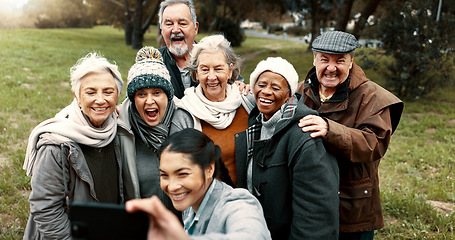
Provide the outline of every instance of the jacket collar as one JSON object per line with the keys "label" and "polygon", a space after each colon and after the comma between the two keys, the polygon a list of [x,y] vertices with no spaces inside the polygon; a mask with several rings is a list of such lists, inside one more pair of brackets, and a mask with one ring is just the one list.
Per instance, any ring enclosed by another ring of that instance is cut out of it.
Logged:
{"label": "jacket collar", "polygon": [[[331,98],[326,101],[327,102],[341,102],[347,99],[348,97],[349,92],[350,76],[348,76],[347,80],[340,84],[336,91]],[[308,79],[310,86],[315,94],[319,92],[319,87],[320,83],[318,80],[315,72],[313,72],[309,77]]]}
{"label": "jacket collar", "polygon": [[164,45],[163,50],[162,54],[164,59],[165,57],[166,61],[170,61],[175,64],[175,61],[173,57],[172,56],[172,55],[167,46],[165,46]]}
{"label": "jacket collar", "polygon": [[134,135],[133,131],[132,130],[128,115],[130,102],[131,102],[127,97],[120,105],[118,120],[118,122],[117,124],[119,128],[122,128],[132,135]]}

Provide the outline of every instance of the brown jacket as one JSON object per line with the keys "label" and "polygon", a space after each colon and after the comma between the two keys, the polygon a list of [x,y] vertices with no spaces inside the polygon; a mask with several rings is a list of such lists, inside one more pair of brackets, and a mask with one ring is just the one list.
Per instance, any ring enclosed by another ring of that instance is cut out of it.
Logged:
{"label": "brown jacket", "polygon": [[340,232],[354,232],[371,231],[384,227],[379,191],[378,169],[381,158],[385,155],[390,139],[400,120],[404,105],[401,100],[377,84],[367,79],[362,69],[354,63],[348,80],[341,84],[331,99],[321,104],[318,92],[319,83],[315,73],[315,68],[310,70],[304,82],[300,83],[297,92],[304,94],[304,104],[317,111],[328,123],[328,133],[323,139],[328,150],[337,158],[340,172]]}

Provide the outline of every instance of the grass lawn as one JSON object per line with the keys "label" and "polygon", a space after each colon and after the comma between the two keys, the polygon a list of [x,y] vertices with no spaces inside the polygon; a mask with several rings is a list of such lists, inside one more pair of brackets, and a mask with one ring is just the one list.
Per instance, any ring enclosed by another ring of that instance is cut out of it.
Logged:
{"label": "grass lawn", "polygon": [[[125,83],[129,67],[134,63],[136,51],[125,45],[123,31],[104,26],[90,29],[54,29],[44,30],[32,29],[0,30],[0,239],[21,239],[27,222],[29,211],[28,197],[30,190],[30,178],[26,176],[22,166],[29,134],[38,123],[53,116],[61,109],[73,100],[69,82],[69,69],[78,59],[91,51],[96,51],[118,64]],[[386,224],[385,228],[376,232],[376,239],[455,239],[454,228],[455,178],[454,174],[455,158],[455,103],[454,86],[449,86],[423,98],[410,100],[405,100],[405,111],[399,126],[392,139],[389,149],[380,166],[381,195]],[[312,65],[312,54],[306,51],[307,45],[288,41],[255,38],[248,36],[242,47],[234,49],[244,60],[244,67],[241,74],[247,80],[257,63],[269,56],[280,56],[290,61],[303,79]],[[363,59],[379,56],[374,49],[359,49],[355,59],[361,67]],[[367,76],[380,84],[384,82],[382,72],[387,70],[378,65],[378,68],[366,70]],[[156,29],[152,29],[145,37],[145,45],[156,46]],[[438,204],[439,208],[434,208],[431,203]],[[204,34],[199,34],[197,39],[203,38]],[[380,61],[388,61],[383,56]]]}

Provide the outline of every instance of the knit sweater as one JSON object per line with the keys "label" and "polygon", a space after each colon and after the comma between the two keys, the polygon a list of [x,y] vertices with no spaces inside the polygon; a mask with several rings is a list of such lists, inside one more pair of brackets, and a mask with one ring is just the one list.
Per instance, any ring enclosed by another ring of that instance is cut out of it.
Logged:
{"label": "knit sweater", "polygon": [[237,175],[235,155],[235,134],[243,131],[247,129],[248,125],[248,114],[244,108],[241,105],[237,110],[234,118],[230,126],[224,129],[217,129],[205,122],[201,120],[202,130],[207,136],[213,140],[215,144],[219,146],[222,150],[222,158],[224,163],[228,169],[230,177],[235,185],[237,185]]}

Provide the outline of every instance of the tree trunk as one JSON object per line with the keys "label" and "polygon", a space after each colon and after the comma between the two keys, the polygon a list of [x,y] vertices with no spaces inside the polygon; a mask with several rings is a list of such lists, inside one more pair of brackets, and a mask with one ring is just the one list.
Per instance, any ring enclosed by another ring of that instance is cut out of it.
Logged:
{"label": "tree trunk", "polygon": [[128,0],[124,0],[125,19],[124,27],[125,37],[125,41],[127,46],[130,46],[132,43],[133,28],[132,15],[128,5]]}
{"label": "tree trunk", "polygon": [[143,40],[142,25],[142,11],[143,13],[142,6],[143,0],[136,0],[135,9],[135,13],[133,19],[133,25],[132,44],[132,49],[141,49],[142,47]]}
{"label": "tree trunk", "polygon": [[351,18],[351,12],[354,0],[344,0],[342,6],[336,30],[346,32],[347,26],[348,23]]}
{"label": "tree trunk", "polygon": [[311,33],[312,34],[310,43],[309,44],[307,51],[311,51],[312,45],[313,42],[316,37],[320,35],[321,22],[323,18],[322,14],[321,10],[322,11],[320,3],[320,1],[316,0],[311,0],[312,22]]}
{"label": "tree trunk", "polygon": [[[150,15],[142,26],[142,34],[145,35],[145,34],[152,22],[152,21],[158,13],[160,5],[160,1],[157,1],[156,5],[155,5],[154,9]],[[160,23],[157,23],[158,28],[160,28]]]}
{"label": "tree trunk", "polygon": [[375,11],[381,1],[382,0],[369,0],[362,12],[360,17],[356,23],[353,31],[353,35],[358,39],[359,39],[361,33],[365,26],[370,15],[372,15]]}

